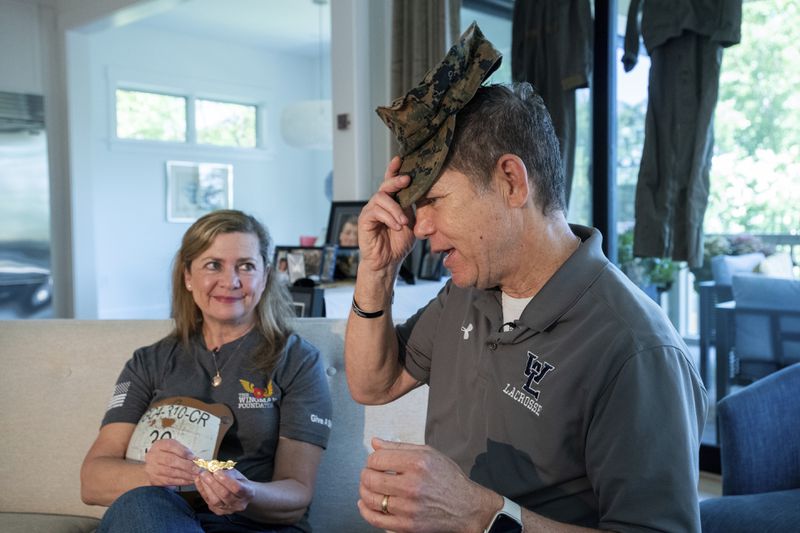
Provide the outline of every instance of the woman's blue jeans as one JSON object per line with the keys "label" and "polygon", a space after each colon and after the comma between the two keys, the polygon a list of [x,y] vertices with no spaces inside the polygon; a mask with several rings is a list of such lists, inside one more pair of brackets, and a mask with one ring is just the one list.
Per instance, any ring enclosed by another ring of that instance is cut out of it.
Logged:
{"label": "woman's blue jeans", "polygon": [[106,512],[96,533],[251,533],[256,532],[269,533],[275,531],[301,531],[293,527],[271,529],[238,515],[218,516],[210,512],[197,512],[178,493],[165,488],[147,486],[131,490],[120,496]]}

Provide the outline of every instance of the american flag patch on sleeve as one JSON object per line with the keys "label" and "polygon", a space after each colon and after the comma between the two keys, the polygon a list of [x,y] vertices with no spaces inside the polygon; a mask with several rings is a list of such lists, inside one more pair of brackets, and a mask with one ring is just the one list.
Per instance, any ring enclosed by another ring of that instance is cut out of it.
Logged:
{"label": "american flag patch on sleeve", "polygon": [[130,381],[123,382],[117,383],[115,387],[110,401],[108,405],[107,410],[118,407],[122,406],[125,400],[130,385]]}

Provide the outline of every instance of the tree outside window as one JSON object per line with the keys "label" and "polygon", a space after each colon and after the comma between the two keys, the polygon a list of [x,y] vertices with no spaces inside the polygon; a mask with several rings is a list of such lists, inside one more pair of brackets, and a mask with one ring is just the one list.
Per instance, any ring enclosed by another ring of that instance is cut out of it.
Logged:
{"label": "tree outside window", "polygon": [[797,234],[800,229],[800,146],[800,96],[797,91],[800,84],[800,8],[795,0],[753,0],[743,4],[742,44],[724,50],[719,99],[715,116],[715,148],[711,171],[711,191],[704,227],[706,233]]}

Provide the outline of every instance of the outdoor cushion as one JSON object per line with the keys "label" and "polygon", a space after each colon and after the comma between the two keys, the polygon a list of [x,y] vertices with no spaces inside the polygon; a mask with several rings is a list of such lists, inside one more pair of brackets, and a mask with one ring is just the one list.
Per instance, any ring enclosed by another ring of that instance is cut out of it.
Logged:
{"label": "outdoor cushion", "polygon": [[716,256],[711,259],[711,264],[713,279],[717,285],[726,285],[728,286],[732,284],[732,276],[738,273],[750,273],[754,272],[765,258],[763,253],[757,252],[753,253],[740,255],[720,255]]}
{"label": "outdoor cushion", "polygon": [[[753,309],[779,311],[793,311],[800,312],[800,280],[794,280],[752,274],[733,276],[733,293],[737,308],[735,324],[735,352],[738,358],[759,359],[768,362],[774,361],[774,352],[771,339],[770,318],[767,313],[753,314],[740,312],[741,309]],[[780,328],[782,332],[792,332],[800,334],[800,315],[779,317]],[[784,340],[783,344],[784,356],[788,361],[800,360],[800,342]]]}
{"label": "outdoor cushion", "polygon": [[791,279],[795,277],[793,270],[793,264],[791,256],[787,253],[775,253],[764,259],[758,266],[757,271],[762,274],[767,276]]}

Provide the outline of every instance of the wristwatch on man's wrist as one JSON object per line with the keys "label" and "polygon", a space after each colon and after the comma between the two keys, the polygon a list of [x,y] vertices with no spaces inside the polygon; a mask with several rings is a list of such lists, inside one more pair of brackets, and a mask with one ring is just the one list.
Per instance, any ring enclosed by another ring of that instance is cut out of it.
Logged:
{"label": "wristwatch on man's wrist", "polygon": [[522,526],[521,509],[519,505],[509,499],[504,497],[504,503],[502,508],[494,516],[488,527],[484,531],[484,533],[522,533]]}

